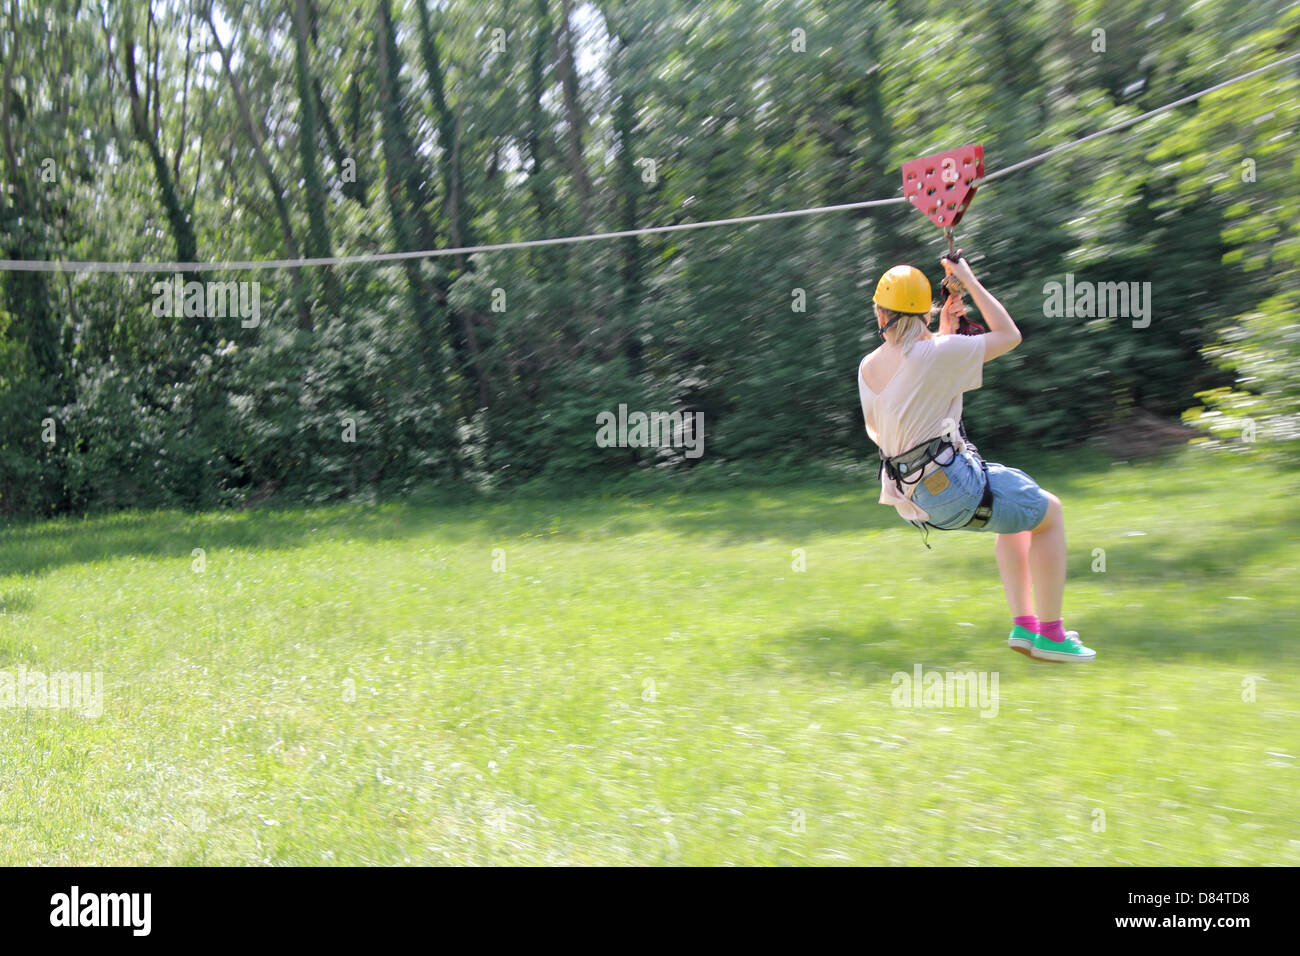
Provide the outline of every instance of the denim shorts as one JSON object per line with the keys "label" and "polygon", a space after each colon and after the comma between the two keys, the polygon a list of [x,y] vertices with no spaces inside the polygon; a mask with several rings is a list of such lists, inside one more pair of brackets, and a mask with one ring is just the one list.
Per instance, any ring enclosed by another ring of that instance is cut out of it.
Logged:
{"label": "denim shorts", "polygon": [[[929,523],[936,528],[947,530],[960,529],[971,519],[982,498],[984,483],[983,470],[978,459],[969,452],[958,456],[917,484],[912,501],[930,515]],[[993,463],[987,463],[988,477],[993,493],[992,517],[982,528],[965,529],[1007,534],[1031,530],[1039,525],[1047,513],[1049,500],[1033,479],[1020,470]]]}

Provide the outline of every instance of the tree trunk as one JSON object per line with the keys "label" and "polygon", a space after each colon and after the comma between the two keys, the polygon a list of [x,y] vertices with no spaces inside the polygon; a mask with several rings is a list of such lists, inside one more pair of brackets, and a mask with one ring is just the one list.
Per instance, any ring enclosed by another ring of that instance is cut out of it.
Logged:
{"label": "tree trunk", "polygon": [[[292,224],[284,188],[265,153],[264,139],[258,124],[254,121],[246,94],[232,68],[230,52],[222,45],[209,11],[204,10],[203,16],[209,27],[242,120],[253,147],[255,158],[271,193],[287,258],[300,258],[299,245]],[[313,321],[300,269],[288,270],[298,314],[299,327],[308,331],[313,330]]]}
{"label": "tree trunk", "polygon": [[528,183],[539,223],[545,235],[551,223],[553,205],[549,178],[544,163],[544,142],[547,125],[543,108],[545,62],[550,40],[550,26],[547,0],[535,0],[538,19],[530,64],[529,79],[529,118],[525,145],[530,162]]}
{"label": "tree trunk", "polygon": [[[295,69],[300,110],[298,144],[308,215],[309,258],[332,257],[330,232],[325,215],[329,200],[320,167],[315,96],[312,84],[307,42],[307,17],[305,0],[294,0]],[[331,315],[337,315],[342,305],[342,295],[337,278],[330,266],[323,266],[321,270],[326,308]]]}
{"label": "tree trunk", "polygon": [[[377,47],[382,149],[384,158],[384,180],[394,238],[399,251],[412,249],[417,240],[413,219],[408,206],[409,193],[403,188],[405,156],[401,141],[404,135],[403,120],[392,78],[398,74],[393,62],[392,33],[388,0],[379,0],[377,7],[379,32]],[[431,377],[442,386],[443,382],[439,343],[431,307],[432,290],[427,288],[418,260],[407,260],[402,264],[407,278],[410,306],[426,369]]]}
{"label": "tree trunk", "polygon": [[[40,378],[62,391],[64,383],[56,320],[50,308],[48,284],[45,274],[34,272],[6,272],[3,278],[5,295],[9,311],[21,321],[22,333]],[[13,84],[14,56],[7,56],[0,44],[0,58],[4,63],[0,111],[0,128],[7,171],[3,181],[8,184],[14,222],[24,224],[17,227],[7,254],[9,258],[47,258],[37,232],[35,250],[26,250],[23,236],[32,220],[32,205],[23,171],[18,164],[13,126],[12,104],[17,94]],[[16,11],[13,17],[13,29],[16,36],[18,25]]]}
{"label": "tree trunk", "polygon": [[[619,223],[619,231],[634,230],[637,226],[637,209],[640,186],[636,168],[633,142],[635,134],[635,101],[626,79],[622,74],[622,65],[626,58],[626,43],[620,37],[618,60],[620,64],[620,75],[616,79],[617,99],[614,111],[615,158]],[[644,369],[643,351],[634,316],[642,295],[642,254],[639,236],[628,236],[621,240],[622,250],[621,278],[622,282],[621,308],[623,331],[624,354],[632,376],[640,375]]]}
{"label": "tree trunk", "polygon": [[[393,29],[389,0],[379,0],[380,34],[379,40],[381,97],[384,101],[386,174],[391,188],[398,183],[402,184],[408,207],[406,215],[415,226],[409,232],[420,249],[428,249],[437,246],[437,236],[426,210],[423,168],[409,135],[402,106],[403,94],[400,78],[400,54]],[[490,394],[481,361],[474,327],[468,315],[449,306],[449,285],[441,280],[427,280],[428,285],[445,310],[447,332],[458,372],[474,387],[478,407],[484,407]],[[462,412],[468,413],[470,409],[462,406]]]}
{"label": "tree trunk", "polygon": [[[442,150],[442,174],[452,246],[474,245],[468,223],[469,215],[463,188],[463,180],[460,162],[460,124],[450,108],[445,95],[445,79],[437,46],[437,40],[431,25],[425,0],[418,0],[415,4],[417,13],[421,53],[437,124],[439,143]],[[467,266],[462,257],[457,257],[457,266],[463,269]]]}
{"label": "tree trunk", "polygon": [[582,141],[586,123],[581,104],[578,78],[574,59],[571,20],[571,0],[562,0],[560,30],[557,36],[557,67],[559,71],[566,117],[566,142],[568,162],[573,180],[578,203],[580,226],[584,232],[590,219],[590,205],[592,185],[584,166]]}
{"label": "tree trunk", "polygon": [[178,261],[192,262],[198,260],[197,242],[191,220],[180,198],[176,182],[149,121],[148,106],[140,99],[134,48],[134,34],[132,14],[127,12],[123,14],[124,31],[122,49],[133,131],[145,147],[151,160],[165,213],[171,226]]}

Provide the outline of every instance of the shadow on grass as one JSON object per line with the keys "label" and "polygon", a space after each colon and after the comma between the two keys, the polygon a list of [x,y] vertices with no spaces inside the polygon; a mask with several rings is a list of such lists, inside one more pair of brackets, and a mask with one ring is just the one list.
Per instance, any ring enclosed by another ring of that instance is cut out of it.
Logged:
{"label": "shadow on grass", "polygon": [[811,626],[772,637],[772,650],[818,674],[837,676],[866,683],[889,682],[895,673],[911,673],[917,664],[927,671],[994,671],[1034,679],[1059,677],[1072,669],[1113,670],[1132,666],[1204,660],[1218,666],[1237,664],[1243,675],[1266,672],[1270,664],[1294,658],[1292,637],[1284,627],[1259,627],[1249,620],[1249,611],[1234,611],[1234,620],[1215,621],[1200,615],[1159,629],[1145,628],[1127,612],[1106,610],[1084,615],[1084,642],[1099,652],[1096,660],[1087,664],[1053,664],[1033,660],[1006,647],[1007,630],[942,627],[923,630],[876,622],[859,632],[841,627]]}
{"label": "shadow on grass", "polygon": [[31,610],[34,605],[33,591],[26,589],[22,589],[7,592],[0,596],[0,615],[16,614],[25,613]]}
{"label": "shadow on grass", "polygon": [[190,560],[193,549],[247,548],[284,550],[309,545],[322,535],[367,540],[394,540],[415,535],[437,524],[436,514],[413,514],[411,508],[346,506],[268,509],[251,512],[219,512],[197,515],[175,512],[125,513],[82,519],[66,518],[17,526],[0,532],[0,574],[38,575],[63,566],[130,558]]}
{"label": "shadow on grass", "polygon": [[[893,509],[878,504],[875,481],[829,481],[818,484],[767,485],[718,491],[658,491],[649,494],[597,495],[561,500],[539,496],[481,498],[454,505],[398,502],[384,504],[266,507],[252,511],[191,514],[180,512],[123,513],[86,519],[69,518],[23,524],[0,531],[0,574],[37,575],[62,566],[128,558],[189,560],[193,548],[291,550],[327,539],[400,542],[432,533],[445,545],[506,542],[527,536],[563,544],[576,540],[599,543],[647,533],[713,537],[726,544],[770,540],[807,540],[820,535],[897,530],[889,545],[920,549],[919,535],[899,520]],[[1220,541],[1188,551],[1153,548],[1154,538],[1121,538],[1105,543],[1111,568],[1140,567],[1157,577],[1224,575],[1260,559],[1267,529],[1226,529]],[[1075,468],[1071,456],[1044,457],[1035,477],[1064,495],[1076,494],[1081,502],[1096,502],[1098,481],[1111,471],[1104,459],[1081,459],[1087,470]],[[945,533],[935,531],[930,540],[946,572],[987,575],[992,560],[992,540],[981,553],[942,554]],[[1143,497],[1143,508],[1175,509],[1195,520],[1196,481],[1183,481],[1184,488],[1160,503]],[[1274,516],[1278,527],[1300,520],[1300,509],[1292,504],[1287,514]]]}
{"label": "shadow on grass", "polygon": [[[716,535],[726,543],[861,531],[865,532],[900,529],[919,541],[919,535],[902,522],[893,508],[878,504],[879,490],[874,478],[868,481],[767,487],[675,496],[661,505],[666,526],[676,533]],[[1225,485],[1228,463],[1214,460],[1203,481],[1193,454],[1169,452],[1136,465],[1114,464],[1094,452],[1077,458],[1067,455],[1043,456],[1039,461],[1009,458],[1001,463],[1026,471],[1042,486],[1064,501],[1067,527],[1077,518],[1094,516],[1097,504],[1120,500],[1133,515],[1133,526],[1140,529],[1144,515],[1175,513],[1189,521],[1213,522],[1218,519],[1214,496],[1241,492]],[[1264,518],[1255,532],[1262,533],[1287,524],[1300,525],[1300,512],[1293,504],[1288,511]],[[931,544],[943,539],[945,532],[933,532]]]}
{"label": "shadow on grass", "polygon": [[190,560],[192,548],[289,550],[327,539],[398,542],[437,532],[438,541],[449,545],[506,542],[525,536],[557,541],[612,541],[642,533],[662,532],[716,536],[734,542],[813,535],[854,528],[883,528],[898,522],[892,513],[841,485],[625,496],[602,495],[568,500],[541,498],[484,499],[455,506],[395,502],[377,505],[325,505],[192,514],[175,511],[117,514],[86,518],[65,518],[22,524],[0,531],[0,574],[38,575],[63,566],[129,558]]}
{"label": "shadow on grass", "polygon": [[[1077,534],[1071,535],[1071,578],[1092,577],[1097,547],[1104,551],[1105,580],[1139,587],[1176,582],[1187,587],[1186,601],[1201,601],[1198,585],[1222,586],[1238,578],[1248,579],[1258,569],[1269,570],[1299,561],[1295,540],[1300,523],[1300,504],[1288,500],[1266,517],[1261,515],[1259,526],[1243,526],[1232,519],[1218,517],[1207,507],[1203,517],[1185,507],[1180,514],[1188,521],[1197,521],[1203,533],[1193,543],[1178,534],[1177,529],[1158,531],[1135,536],[1122,532],[1099,534],[1092,528],[1086,539]],[[994,546],[990,540],[986,554],[964,549],[945,558],[945,565],[961,576],[987,574]]]}
{"label": "shadow on grass", "polygon": [[836,626],[814,625],[775,636],[771,649],[801,662],[817,673],[836,675],[866,683],[888,682],[896,672],[911,673],[915,664],[927,668],[979,669],[988,666],[990,639],[974,629],[925,630],[902,626],[889,621],[874,621],[859,631]]}

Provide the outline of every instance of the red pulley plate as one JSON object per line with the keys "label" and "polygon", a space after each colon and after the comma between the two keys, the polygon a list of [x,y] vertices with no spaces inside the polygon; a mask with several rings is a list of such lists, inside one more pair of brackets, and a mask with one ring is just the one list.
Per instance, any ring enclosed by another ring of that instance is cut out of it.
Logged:
{"label": "red pulley plate", "polygon": [[984,176],[984,152],[981,144],[968,144],[957,148],[905,162],[902,167],[904,195],[908,202],[917,207],[940,228],[951,228],[959,222],[975,193],[978,180]]}

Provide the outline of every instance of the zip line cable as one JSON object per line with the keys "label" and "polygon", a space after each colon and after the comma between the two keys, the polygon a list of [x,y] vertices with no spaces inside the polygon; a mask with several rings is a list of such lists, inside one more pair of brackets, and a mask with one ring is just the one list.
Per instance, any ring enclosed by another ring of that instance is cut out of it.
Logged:
{"label": "zip line cable", "polygon": [[1122,130],[1160,114],[1198,99],[1202,97],[1300,58],[1300,53],[1296,53],[1176,100],[1124,121],[1048,150],[1042,153],[985,175],[982,181],[986,183],[1010,174],[1080,145],[1108,134]]}
{"label": "zip line cable", "polygon": [[[330,257],[209,262],[139,262],[28,260],[0,260],[0,271],[15,271],[57,273],[153,273],[249,271],[325,266],[399,262],[408,260],[541,247],[667,233],[870,208],[906,203],[904,196],[695,222],[607,232],[431,250],[361,254]],[[1055,147],[985,175],[977,184],[986,184],[1103,136],[1120,131],[1209,94],[1300,59],[1300,53],[1295,53],[1108,127]]]}
{"label": "zip line cable", "polygon": [[731,218],[590,234],[431,250],[292,259],[235,261],[202,263],[184,262],[158,263],[94,261],[0,260],[0,270],[55,272],[103,272],[134,273],[241,270],[259,270],[316,266],[397,262],[406,260],[548,246],[680,231],[904,203],[903,196],[885,199],[751,215]]}

